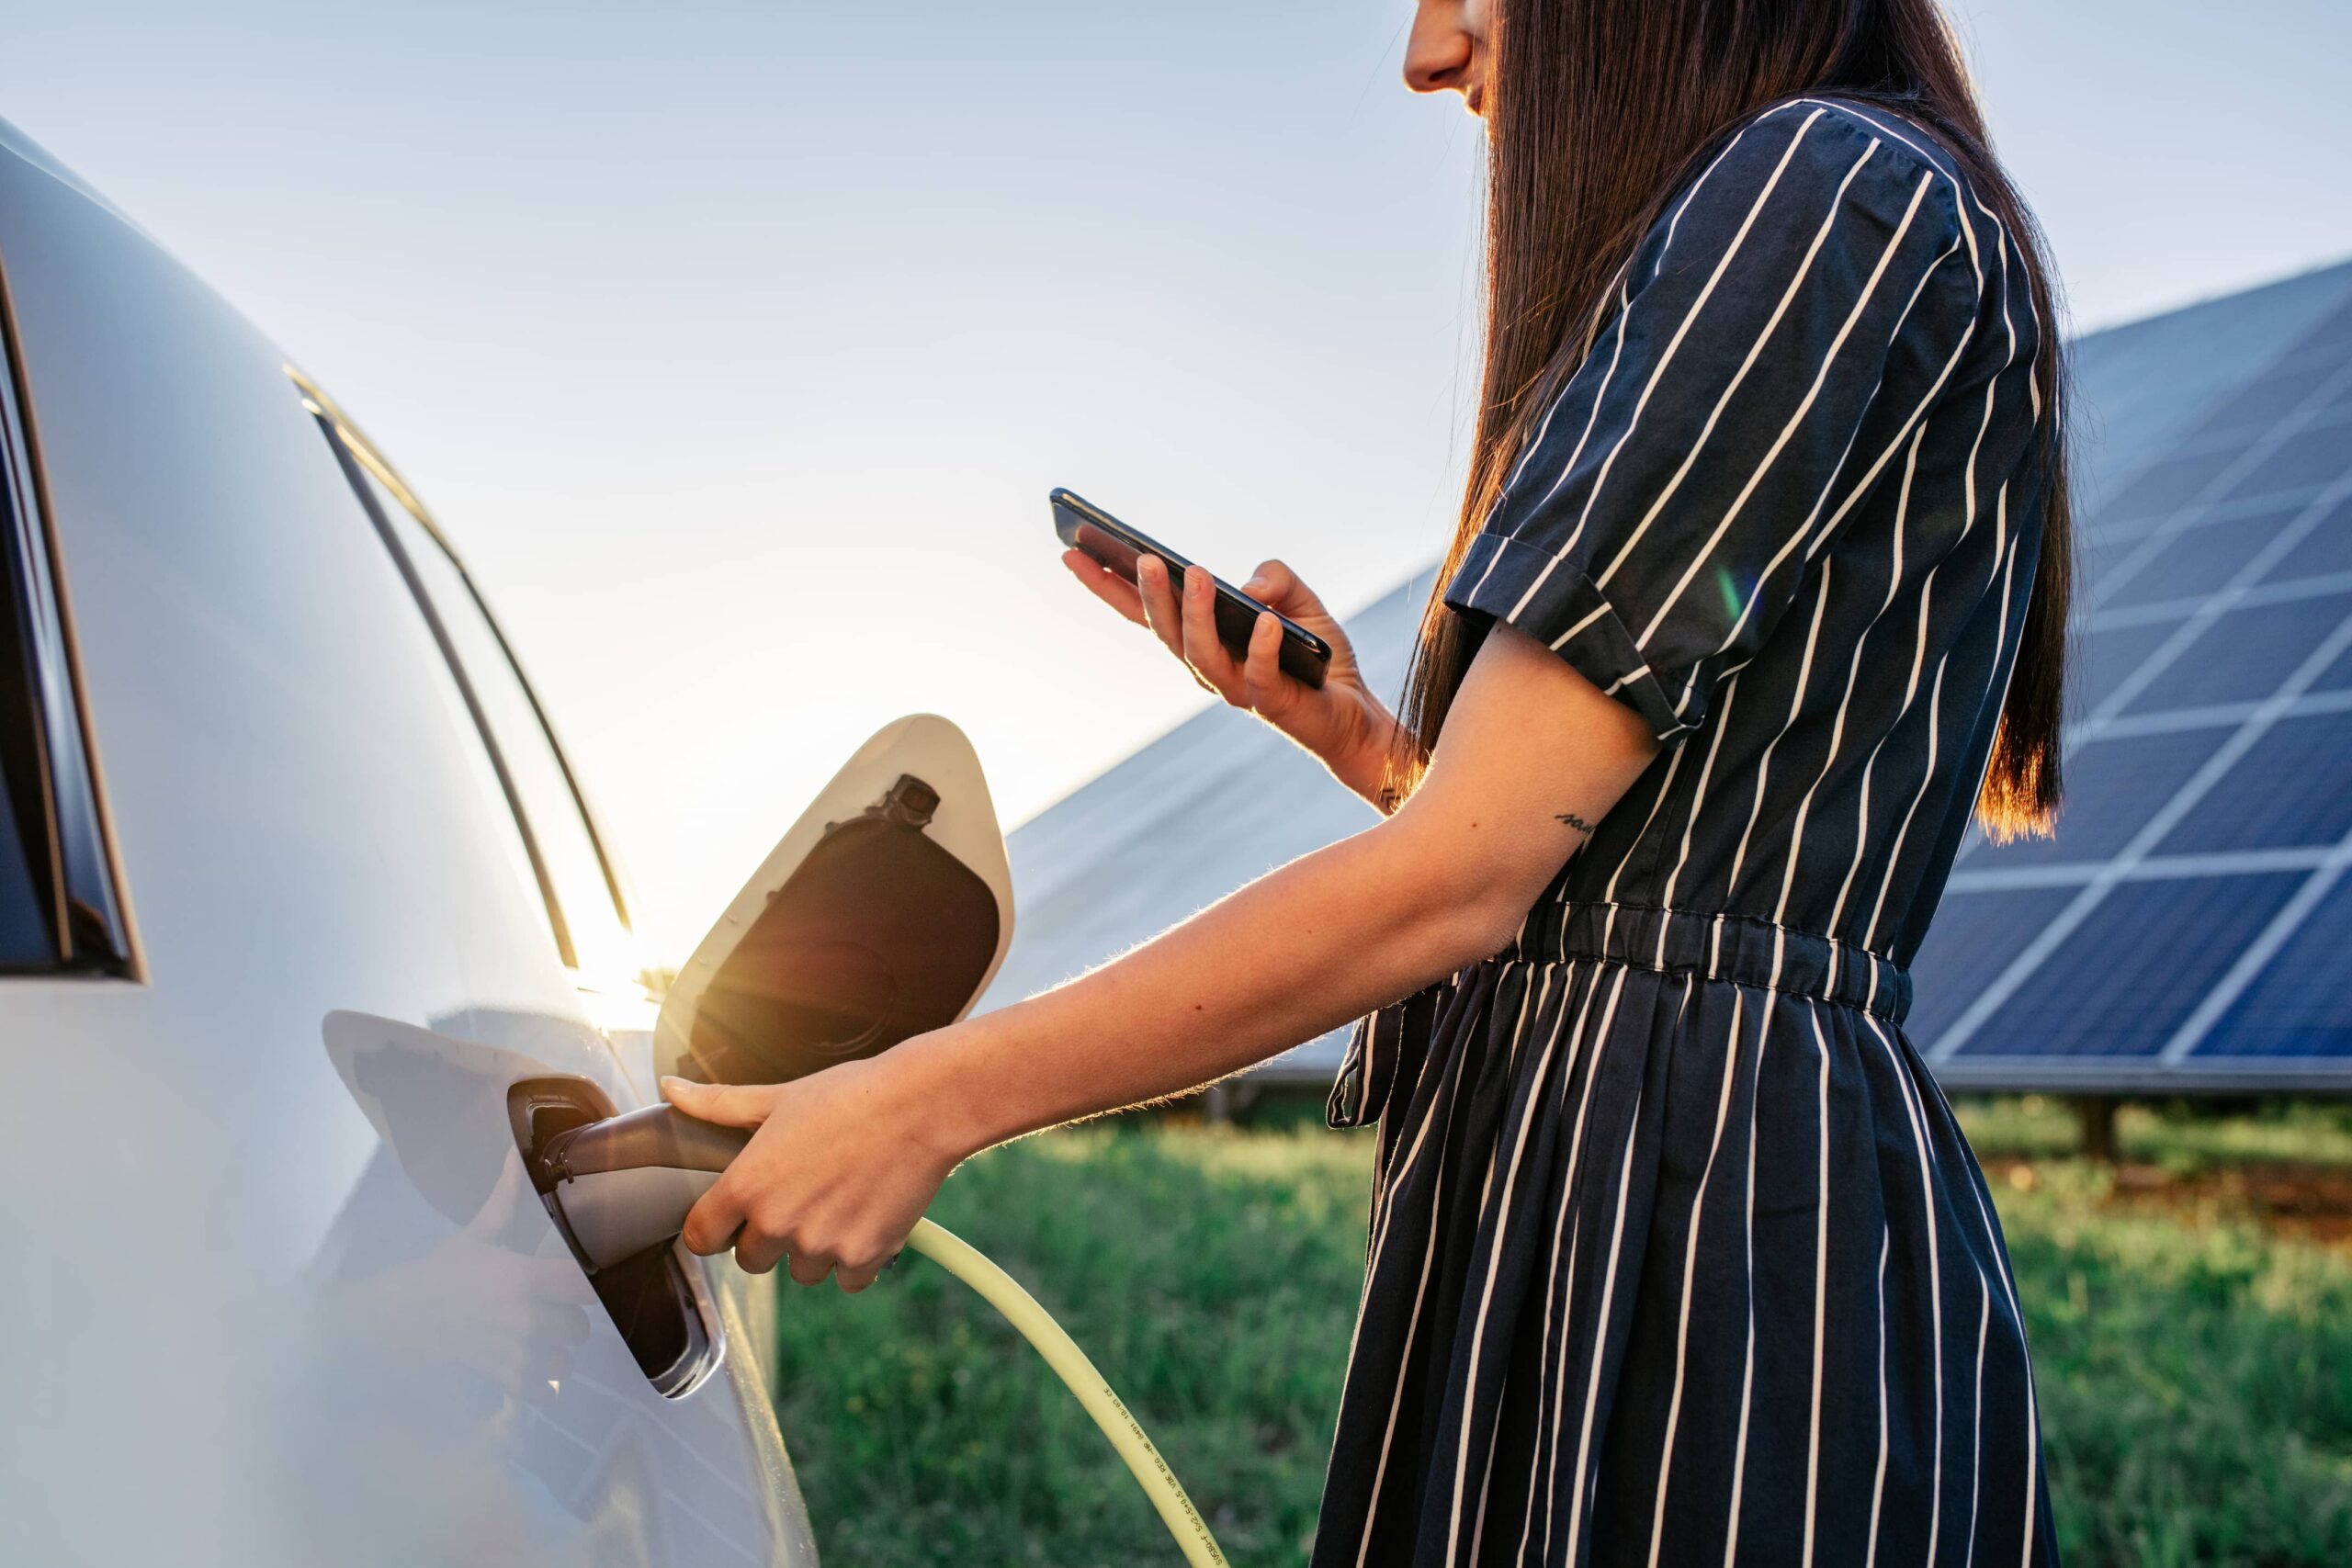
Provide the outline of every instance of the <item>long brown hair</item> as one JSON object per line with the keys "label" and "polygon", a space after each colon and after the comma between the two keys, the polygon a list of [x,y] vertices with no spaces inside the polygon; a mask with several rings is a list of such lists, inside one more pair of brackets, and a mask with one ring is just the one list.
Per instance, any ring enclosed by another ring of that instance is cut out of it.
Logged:
{"label": "long brown hair", "polygon": [[1605,321],[1604,306],[1617,272],[1702,153],[1743,119],[1782,99],[1824,92],[1878,105],[1923,126],[1951,154],[2023,251],[2040,330],[2035,372],[2041,397],[2043,539],[2019,648],[1976,811],[1995,837],[2047,829],[2061,795],[2060,748],[2073,545],[2063,407],[2065,390],[2050,270],[2039,228],[1995,159],[1959,47],[1936,0],[1495,0],[1490,36],[1484,364],[1468,479],[1457,531],[1426,612],[1407,685],[1396,784],[1408,783],[1429,754],[1476,649],[1476,638],[1442,600],[1548,397],[1583,357]]}

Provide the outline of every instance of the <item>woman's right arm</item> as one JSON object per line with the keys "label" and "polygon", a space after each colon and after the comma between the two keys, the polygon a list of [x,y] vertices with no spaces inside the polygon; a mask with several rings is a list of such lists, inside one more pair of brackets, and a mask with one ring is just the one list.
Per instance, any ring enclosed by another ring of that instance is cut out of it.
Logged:
{"label": "woman's right arm", "polygon": [[1316,595],[1279,560],[1267,560],[1241,588],[1244,592],[1325,639],[1333,651],[1324,685],[1312,688],[1279,670],[1280,624],[1273,615],[1260,615],[1246,657],[1237,658],[1218,640],[1213,619],[1214,586],[1207,571],[1190,568],[1180,589],[1159,558],[1146,556],[1138,565],[1139,584],[1132,585],[1074,548],[1064,555],[1065,564],[1090,592],[1131,622],[1148,628],[1187,667],[1196,682],[1231,705],[1253,713],[1321,761],[1335,777],[1385,815],[1396,808],[1385,787],[1397,732],[1396,717],[1365,684],[1346,632]]}

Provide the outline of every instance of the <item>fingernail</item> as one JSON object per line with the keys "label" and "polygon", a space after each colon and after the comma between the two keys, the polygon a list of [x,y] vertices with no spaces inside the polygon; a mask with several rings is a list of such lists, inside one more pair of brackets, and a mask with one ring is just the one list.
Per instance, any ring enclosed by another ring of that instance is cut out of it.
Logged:
{"label": "fingernail", "polygon": [[688,1081],[679,1077],[664,1075],[660,1079],[660,1086],[665,1093],[674,1089],[684,1089],[690,1087]]}

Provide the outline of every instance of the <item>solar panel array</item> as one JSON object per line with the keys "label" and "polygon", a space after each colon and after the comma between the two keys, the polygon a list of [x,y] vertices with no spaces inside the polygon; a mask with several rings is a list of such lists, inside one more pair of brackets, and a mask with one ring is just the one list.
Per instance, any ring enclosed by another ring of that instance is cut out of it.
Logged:
{"label": "solar panel array", "polygon": [[1916,1001],[1907,1029],[1948,1086],[2122,1091],[2352,1087],[2352,305],[2324,315],[2109,491],[2084,525],[2086,587],[2077,617],[2078,712],[2070,732],[2069,801],[2054,840],[1965,846],[1914,973]]}
{"label": "solar panel array", "polygon": [[[1949,1086],[2120,1092],[2205,1088],[2352,1089],[2352,264],[2097,333],[2076,344],[2076,407],[2086,498],[2070,803],[2054,840],[1965,847],[1914,973],[1911,1033]],[[1020,915],[1013,947],[988,1002],[1000,1005],[1099,963],[1272,866],[1363,826],[1370,814],[1301,752],[1243,716],[1215,708],[1195,716],[1020,828],[1009,841]],[[1401,586],[1350,622],[1375,683],[1393,690],[1427,581]],[[1340,1051],[1332,1034],[1268,1066],[1269,1077],[1328,1081]]]}

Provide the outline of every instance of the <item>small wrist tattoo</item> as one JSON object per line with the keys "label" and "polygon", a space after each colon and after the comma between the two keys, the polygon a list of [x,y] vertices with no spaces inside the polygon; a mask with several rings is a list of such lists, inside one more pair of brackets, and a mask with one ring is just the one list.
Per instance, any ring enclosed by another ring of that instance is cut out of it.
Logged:
{"label": "small wrist tattoo", "polygon": [[1593,831],[1593,826],[1589,821],[1572,812],[1556,814],[1555,818],[1573,830],[1589,836]]}

